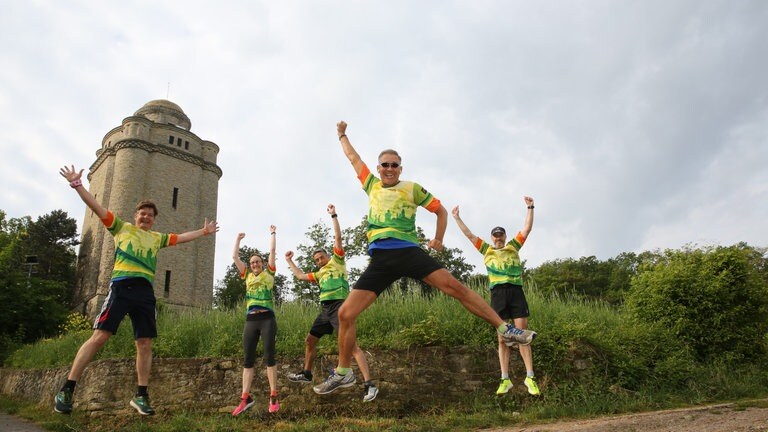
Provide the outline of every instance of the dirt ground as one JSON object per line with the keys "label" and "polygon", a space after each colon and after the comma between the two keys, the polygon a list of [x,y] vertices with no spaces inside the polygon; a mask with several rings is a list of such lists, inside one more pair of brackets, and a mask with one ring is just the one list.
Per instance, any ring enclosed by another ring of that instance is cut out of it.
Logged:
{"label": "dirt ground", "polygon": [[[551,432],[555,431],[598,432],[745,432],[768,432],[768,398],[748,403],[730,404],[722,404],[682,409],[660,411],[607,417],[596,419],[561,422],[540,425],[520,426],[505,428],[484,429],[484,432]],[[31,422],[0,412],[0,432],[44,432],[43,428]]]}
{"label": "dirt ground", "polygon": [[596,419],[562,422],[521,427],[489,429],[485,432],[540,432],[563,431],[596,432],[660,432],[664,431],[691,432],[768,432],[768,400],[762,400],[744,404],[722,404],[691,408],[661,411],[608,417]]}

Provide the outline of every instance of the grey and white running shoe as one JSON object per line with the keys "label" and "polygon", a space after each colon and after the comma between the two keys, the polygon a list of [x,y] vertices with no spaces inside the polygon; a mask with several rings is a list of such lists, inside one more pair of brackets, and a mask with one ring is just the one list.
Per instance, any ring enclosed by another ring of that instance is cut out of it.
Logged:
{"label": "grey and white running shoe", "polygon": [[522,345],[529,345],[537,335],[537,333],[533,331],[526,329],[519,329],[510,324],[507,324],[507,328],[505,332],[501,335],[502,339],[507,346],[512,346],[516,342]]}
{"label": "grey and white running shoe", "polygon": [[355,377],[352,371],[345,375],[339,375],[333,369],[325,382],[313,387],[313,390],[318,394],[327,394],[332,392],[339,388],[344,388],[352,386],[355,384]]}
{"label": "grey and white running shoe", "polygon": [[363,401],[366,402],[370,402],[374,400],[378,394],[379,390],[375,385],[370,384],[366,384],[364,388],[364,394]]}

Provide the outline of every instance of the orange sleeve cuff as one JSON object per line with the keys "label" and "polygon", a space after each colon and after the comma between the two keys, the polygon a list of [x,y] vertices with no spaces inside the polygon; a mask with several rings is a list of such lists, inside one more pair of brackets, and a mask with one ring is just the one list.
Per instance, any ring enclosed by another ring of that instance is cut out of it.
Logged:
{"label": "orange sleeve cuff", "polygon": [[482,245],[483,241],[481,238],[477,237],[476,241],[474,243],[474,247],[479,250],[481,250],[480,249]]}
{"label": "orange sleeve cuff", "polygon": [[516,236],[516,239],[520,245],[523,245],[525,243],[526,239],[527,238],[523,236],[521,232],[518,232]]}
{"label": "orange sleeve cuff", "polygon": [[106,218],[100,219],[102,222],[106,227],[110,227],[114,222],[115,217],[113,213],[111,211],[107,210],[107,214]]}
{"label": "orange sleeve cuff", "polygon": [[170,233],[169,236],[169,246],[173,246],[177,244],[178,242],[178,235],[173,233]]}
{"label": "orange sleeve cuff", "polygon": [[433,213],[437,212],[441,205],[441,201],[433,196],[433,200],[424,208]]}
{"label": "orange sleeve cuff", "polygon": [[365,181],[370,174],[371,173],[369,168],[364,164],[362,169],[361,170],[358,174],[358,178],[360,182],[364,185],[365,185]]}
{"label": "orange sleeve cuff", "polygon": [[317,280],[314,273],[308,273],[307,276],[310,282],[315,283],[317,283]]}
{"label": "orange sleeve cuff", "polygon": [[343,257],[344,257],[344,250],[339,248],[338,250],[334,245],[333,252],[337,255]]}

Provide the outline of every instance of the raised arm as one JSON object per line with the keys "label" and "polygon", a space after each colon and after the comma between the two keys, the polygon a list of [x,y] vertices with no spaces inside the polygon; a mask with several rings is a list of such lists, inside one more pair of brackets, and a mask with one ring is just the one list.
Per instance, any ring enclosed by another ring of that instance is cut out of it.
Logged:
{"label": "raised arm", "polygon": [[524,196],[524,200],[526,204],[528,209],[526,217],[525,224],[521,232],[521,233],[526,239],[530,233],[532,229],[533,222],[534,216],[534,202],[533,198],[528,196]]}
{"label": "raised arm", "polygon": [[233,260],[235,264],[238,269],[239,274],[243,274],[246,268],[246,266],[239,257],[240,245],[241,240],[245,237],[245,233],[239,233],[236,238],[232,256]]}
{"label": "raised arm", "polygon": [[76,190],[82,201],[101,219],[105,219],[107,216],[107,209],[97,202],[94,196],[86,189],[82,183],[82,178],[83,169],[77,171],[73,165],[69,167],[65,166],[60,169],[60,174],[69,182],[71,187]]}
{"label": "raised arm", "polygon": [[459,206],[453,207],[452,214],[454,219],[462,232],[470,241],[474,245],[479,237],[473,234],[460,217]]}
{"label": "raised arm", "polygon": [[443,240],[447,225],[448,216],[447,211],[441,203],[439,208],[434,212],[437,218],[436,223],[436,230],[434,238],[428,243],[429,247],[437,251],[441,251],[443,248]]}
{"label": "raised arm", "polygon": [[327,210],[330,215],[331,215],[334,232],[334,248],[338,250],[343,250],[342,243],[342,239],[340,225],[338,221],[336,210],[334,204],[329,204]]}
{"label": "raised arm", "polygon": [[309,281],[309,276],[303,272],[295,264],[292,259],[294,255],[293,251],[288,251],[285,255],[286,260],[290,269],[294,275],[297,279],[305,281]]}
{"label": "raised arm", "polygon": [[178,235],[177,244],[189,242],[204,236],[218,232],[219,227],[216,221],[210,221],[210,223],[206,217],[203,227],[199,229],[182,233]]}
{"label": "raised arm", "polygon": [[276,242],[276,226],[270,224],[270,253],[268,259],[268,264],[271,268],[275,269],[275,264]]}
{"label": "raised arm", "polygon": [[355,170],[355,171],[358,176],[365,166],[365,165],[359,155],[351,144],[345,132],[346,132],[347,124],[343,121],[337,122],[337,134],[342,147],[343,152],[350,162]]}

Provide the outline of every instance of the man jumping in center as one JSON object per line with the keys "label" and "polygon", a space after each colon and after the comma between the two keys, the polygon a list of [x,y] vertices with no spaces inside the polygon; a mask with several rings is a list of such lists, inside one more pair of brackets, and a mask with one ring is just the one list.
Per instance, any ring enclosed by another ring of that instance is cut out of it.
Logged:
{"label": "man jumping in center", "polygon": [[[331,335],[334,329],[339,329],[338,311],[349,293],[349,286],[340,227],[335,207],[331,203],[326,211],[331,215],[334,231],[334,244],[332,257],[324,250],[318,250],[313,253],[313,258],[319,269],[312,273],[303,273],[292,260],[294,254],[291,250],[285,254],[289,267],[297,279],[317,283],[320,287],[320,300],[322,309],[313,324],[305,340],[305,362],[303,371],[288,375],[289,380],[293,382],[312,383],[312,367],[316,354],[316,347],[319,339],[324,335]],[[369,369],[365,353],[355,344],[352,353],[365,380],[363,402],[373,401],[378,393],[378,389],[370,377]]]}

